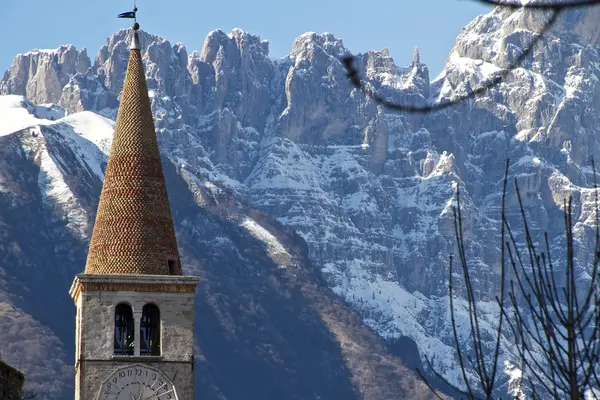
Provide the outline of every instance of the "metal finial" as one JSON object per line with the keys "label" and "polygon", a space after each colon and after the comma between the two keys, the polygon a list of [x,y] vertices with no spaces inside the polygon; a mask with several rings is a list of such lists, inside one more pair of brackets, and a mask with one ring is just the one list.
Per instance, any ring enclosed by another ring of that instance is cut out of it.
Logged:
{"label": "metal finial", "polygon": [[135,0],[134,0],[134,4],[133,11],[122,13],[118,15],[118,18],[125,18],[134,19],[134,22],[132,26],[133,33],[130,45],[130,50],[142,50],[139,42],[138,31],[141,26],[137,22],[136,14],[138,10]]}
{"label": "metal finial", "polygon": [[133,29],[132,36],[129,49],[132,50],[141,50],[141,48],[137,29],[135,29],[135,24],[139,29],[139,24],[135,23],[133,27],[131,28]]}

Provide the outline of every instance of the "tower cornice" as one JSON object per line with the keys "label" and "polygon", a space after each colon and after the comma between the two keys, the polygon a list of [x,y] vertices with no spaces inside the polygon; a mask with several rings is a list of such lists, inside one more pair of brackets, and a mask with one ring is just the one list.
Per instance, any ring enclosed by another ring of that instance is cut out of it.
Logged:
{"label": "tower cornice", "polygon": [[76,275],[69,292],[76,304],[79,296],[83,292],[99,291],[106,292],[142,292],[165,293],[194,293],[201,277],[180,275],[152,275],[130,274],[113,274],[109,275],[103,274],[84,274]]}

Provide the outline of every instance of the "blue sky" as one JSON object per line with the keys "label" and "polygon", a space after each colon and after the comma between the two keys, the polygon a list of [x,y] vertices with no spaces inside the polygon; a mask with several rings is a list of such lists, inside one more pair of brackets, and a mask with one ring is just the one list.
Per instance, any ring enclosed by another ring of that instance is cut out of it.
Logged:
{"label": "blue sky", "polygon": [[[372,0],[368,1],[348,0],[305,0],[298,2],[267,0],[243,1],[159,0],[138,0],[138,19],[143,29],[168,39],[172,43],[183,42],[189,52],[200,50],[207,33],[217,28],[230,32],[235,26],[269,41],[271,58],[279,58],[288,54],[294,39],[306,31],[329,32],[343,39],[345,46],[354,53],[376,50],[387,47],[398,66],[411,63],[414,46],[420,47],[421,61],[429,65],[432,78],[439,73],[458,33],[475,16],[491,9],[469,0]],[[92,60],[99,48],[114,31],[129,26],[130,20],[118,20],[116,14],[132,9],[132,1],[120,0],[44,0],[0,0],[1,17],[0,34],[3,43],[0,47],[0,74],[9,67],[14,55],[36,48],[55,48],[62,44],[73,44],[79,48],[86,47]]]}

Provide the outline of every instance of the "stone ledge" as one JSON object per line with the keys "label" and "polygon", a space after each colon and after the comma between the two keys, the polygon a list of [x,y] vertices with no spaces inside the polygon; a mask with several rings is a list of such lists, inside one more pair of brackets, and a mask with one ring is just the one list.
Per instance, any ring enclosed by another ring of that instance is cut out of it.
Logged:
{"label": "stone ledge", "polygon": [[159,362],[163,361],[163,356],[137,356],[117,355],[113,355],[111,358],[112,361],[138,362]]}
{"label": "stone ledge", "polygon": [[69,293],[76,303],[79,295],[83,291],[120,291],[143,292],[190,293],[194,293],[200,278],[195,276],[169,275],[146,275],[128,274],[102,275],[78,274],[75,278],[69,292]]}
{"label": "stone ledge", "polygon": [[76,368],[81,364],[86,362],[93,363],[114,363],[125,362],[130,363],[134,362],[150,364],[151,363],[176,364],[194,364],[195,362],[191,355],[189,360],[173,360],[167,359],[163,356],[132,356],[114,355],[110,358],[104,359],[80,359],[76,361]]}

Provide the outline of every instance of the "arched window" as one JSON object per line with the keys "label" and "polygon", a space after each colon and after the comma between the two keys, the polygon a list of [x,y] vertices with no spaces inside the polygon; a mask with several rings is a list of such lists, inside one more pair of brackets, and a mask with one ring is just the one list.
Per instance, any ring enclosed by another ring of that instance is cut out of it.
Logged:
{"label": "arched window", "polygon": [[114,346],[114,355],[134,355],[134,341],[135,335],[134,321],[132,309],[130,305],[123,303],[121,303],[116,306],[115,313],[115,323]]}
{"label": "arched window", "polygon": [[145,355],[160,356],[160,312],[158,307],[153,304],[147,304],[143,307],[140,328],[140,335],[141,339],[140,346],[140,355]]}

